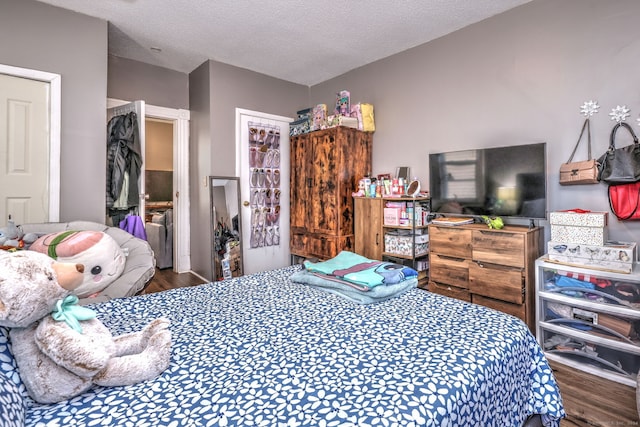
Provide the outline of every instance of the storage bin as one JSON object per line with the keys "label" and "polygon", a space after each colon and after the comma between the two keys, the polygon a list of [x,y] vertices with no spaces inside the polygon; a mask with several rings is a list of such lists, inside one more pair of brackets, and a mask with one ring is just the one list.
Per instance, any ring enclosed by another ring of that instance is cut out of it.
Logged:
{"label": "storage bin", "polygon": [[[413,256],[413,250],[414,236],[410,235],[398,235],[390,233],[385,233],[385,252],[398,255],[409,256]],[[416,247],[415,256],[419,256],[427,253],[429,246],[429,234],[424,234],[422,235],[415,235],[415,241]]]}
{"label": "storage bin", "polygon": [[558,211],[550,213],[551,235],[551,241],[566,243],[571,243],[589,245],[604,245],[608,240],[608,213],[604,212],[588,212],[575,210],[577,211]]}
{"label": "storage bin", "polygon": [[550,260],[572,265],[583,266],[595,269],[602,270],[625,273],[631,273],[634,264],[637,258],[637,252],[636,243],[620,242],[607,242],[603,245],[589,245],[578,243],[569,243],[551,240],[547,244],[547,252]]}
{"label": "storage bin", "polygon": [[622,342],[615,346],[605,343],[599,339],[595,332],[585,331],[564,334],[553,330],[543,330],[543,346],[547,355],[552,355],[554,359],[564,359],[566,364],[573,366],[577,364],[589,365],[596,369],[602,370],[634,381],[640,368],[640,357],[637,353],[637,347],[633,344]]}

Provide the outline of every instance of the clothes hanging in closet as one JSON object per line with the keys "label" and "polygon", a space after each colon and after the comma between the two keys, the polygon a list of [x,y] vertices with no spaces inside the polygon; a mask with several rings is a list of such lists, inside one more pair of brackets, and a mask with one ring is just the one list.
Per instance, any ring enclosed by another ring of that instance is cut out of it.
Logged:
{"label": "clothes hanging in closet", "polygon": [[107,129],[107,165],[106,188],[106,205],[110,210],[129,211],[139,205],[139,180],[142,164],[141,145],[136,112],[132,112],[114,117],[109,121]]}

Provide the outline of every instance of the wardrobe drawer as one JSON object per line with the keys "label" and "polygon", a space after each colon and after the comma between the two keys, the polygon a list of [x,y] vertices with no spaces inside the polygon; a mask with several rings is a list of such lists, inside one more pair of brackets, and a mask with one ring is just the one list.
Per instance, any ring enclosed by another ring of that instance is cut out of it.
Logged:
{"label": "wardrobe drawer", "polygon": [[469,271],[469,291],[473,293],[517,304],[524,304],[524,278],[520,269],[508,268],[473,262],[470,262]]}
{"label": "wardrobe drawer", "polygon": [[521,268],[525,268],[525,236],[521,233],[516,233],[486,230],[474,230],[472,238],[473,245],[472,258],[474,261],[478,261]]}
{"label": "wardrobe drawer", "polygon": [[441,283],[455,286],[461,288],[468,289],[469,273],[469,265],[470,261],[468,259],[452,257],[431,252],[430,255],[430,280]]}

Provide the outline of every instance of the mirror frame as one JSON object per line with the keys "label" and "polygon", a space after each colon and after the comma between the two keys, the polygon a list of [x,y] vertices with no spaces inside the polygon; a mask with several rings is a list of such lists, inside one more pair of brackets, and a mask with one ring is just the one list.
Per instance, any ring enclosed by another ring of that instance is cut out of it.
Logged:
{"label": "mirror frame", "polygon": [[[240,275],[243,275],[244,270],[243,259],[243,245],[241,209],[240,181],[238,177],[224,176],[209,176],[208,183],[209,187],[210,201],[211,229],[211,277],[214,282],[220,280],[216,273],[218,270],[218,265],[221,264],[223,257],[219,256],[216,250],[216,231],[218,220],[214,198],[214,189],[225,186],[230,182],[235,182],[236,188],[236,195],[225,194],[225,198],[228,206],[231,206],[231,202],[237,204],[237,220],[239,248],[239,265]],[[235,203],[233,201],[235,195]]]}

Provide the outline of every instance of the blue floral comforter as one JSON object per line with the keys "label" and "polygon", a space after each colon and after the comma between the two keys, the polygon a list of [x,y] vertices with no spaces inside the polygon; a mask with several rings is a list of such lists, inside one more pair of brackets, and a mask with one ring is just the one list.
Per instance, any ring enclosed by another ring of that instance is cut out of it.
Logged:
{"label": "blue floral comforter", "polygon": [[161,316],[170,317],[173,341],[172,364],[157,380],[125,387],[95,388],[76,398],[54,405],[41,405],[28,400],[26,426],[435,426],[521,426],[529,414],[540,413],[548,426],[557,426],[564,412],[554,377],[534,337],[520,320],[493,310],[416,289],[380,304],[360,305],[310,287],[293,283],[287,278],[300,267],[287,268],[226,281],[109,302],[94,306],[103,322],[116,334],[139,330],[151,319]]}

